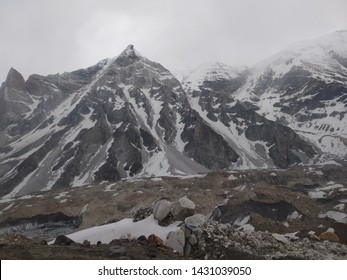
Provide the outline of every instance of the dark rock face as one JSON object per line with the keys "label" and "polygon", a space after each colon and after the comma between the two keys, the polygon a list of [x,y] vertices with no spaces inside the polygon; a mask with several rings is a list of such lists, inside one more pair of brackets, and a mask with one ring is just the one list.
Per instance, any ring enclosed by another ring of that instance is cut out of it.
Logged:
{"label": "dark rock face", "polygon": [[25,83],[24,79],[20,73],[15,70],[16,69],[11,68],[9,72],[6,80],[0,88],[0,127],[1,131],[6,129],[9,126],[15,123],[21,119],[26,113],[30,112],[31,108],[29,107],[34,103],[32,99],[25,90]]}
{"label": "dark rock face", "polygon": [[54,213],[45,215],[37,215],[30,218],[22,219],[14,219],[1,222],[0,227],[15,226],[28,224],[28,223],[36,225],[47,224],[68,225],[77,227],[82,223],[81,218],[77,217],[72,217],[68,216],[61,212],[56,212],[58,213]]}
{"label": "dark rock face", "polygon": [[23,91],[25,90],[25,81],[23,77],[19,72],[12,68],[11,68],[8,74],[6,81],[6,83],[8,87],[14,89],[14,90]]}
{"label": "dark rock face", "polygon": [[236,162],[239,157],[235,151],[224,141],[223,137],[218,134],[212,129],[208,126],[201,122],[197,122],[194,128],[186,131],[187,132],[183,135],[183,139],[187,139],[188,143],[185,147],[186,153],[196,161],[213,170],[221,169],[230,167],[232,162]]}
{"label": "dark rock face", "polygon": [[296,211],[300,213],[294,206],[285,201],[281,201],[274,203],[267,203],[249,200],[251,201],[244,202],[243,207],[244,209],[250,211],[255,212],[263,216],[264,217],[269,218],[276,221],[282,221],[287,219],[289,215]]}
{"label": "dark rock face", "polygon": [[[245,132],[245,136],[250,140],[254,141],[259,140],[267,142],[269,146],[269,155],[277,166],[281,168],[285,168],[292,164],[299,163],[305,161],[299,157],[295,151],[301,151],[304,157],[308,159],[313,157],[316,153],[313,148],[298,136],[294,131],[287,127],[275,122],[273,122],[261,117],[257,117],[263,120],[260,125],[254,124],[250,125]],[[244,113],[248,113],[252,115],[257,113],[250,111]]]}
{"label": "dark rock face", "polygon": [[76,216],[68,216],[61,212],[55,212],[57,213],[35,215],[28,218],[9,218],[5,220],[0,223],[0,230],[3,232],[7,232],[9,233],[14,232],[24,234],[35,237],[39,238],[40,235],[43,239],[47,239],[55,237],[57,233],[62,232],[71,232],[80,226],[82,222],[82,217]]}

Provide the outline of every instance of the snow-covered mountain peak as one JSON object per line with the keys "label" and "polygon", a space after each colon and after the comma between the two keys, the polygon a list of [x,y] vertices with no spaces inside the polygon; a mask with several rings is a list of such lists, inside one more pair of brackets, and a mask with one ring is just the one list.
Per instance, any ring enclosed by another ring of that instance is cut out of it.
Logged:
{"label": "snow-covered mountain peak", "polygon": [[260,72],[264,72],[265,69],[271,69],[275,77],[280,77],[291,70],[294,67],[301,67],[305,70],[307,70],[314,74],[318,75],[326,71],[328,67],[340,70],[341,66],[346,68],[347,64],[346,62],[347,56],[347,32],[335,32],[315,39],[307,40],[295,43],[289,46],[283,51],[255,65],[255,69],[254,73],[256,76]]}
{"label": "snow-covered mountain peak", "polygon": [[311,78],[330,83],[334,82],[343,83],[347,77],[347,32],[335,32],[318,38],[295,43],[289,46],[284,50],[271,57],[260,62],[253,67],[246,83],[238,91],[236,95],[238,99],[243,101],[257,99],[259,95],[263,95],[265,87],[275,83],[279,79],[283,78],[287,79]]}
{"label": "snow-covered mountain peak", "polygon": [[332,57],[332,53],[333,53],[342,57],[347,57],[347,32],[334,32],[318,38],[304,41],[296,43],[288,47],[284,52],[290,52],[299,56],[302,60],[306,61],[315,62],[329,61]]}

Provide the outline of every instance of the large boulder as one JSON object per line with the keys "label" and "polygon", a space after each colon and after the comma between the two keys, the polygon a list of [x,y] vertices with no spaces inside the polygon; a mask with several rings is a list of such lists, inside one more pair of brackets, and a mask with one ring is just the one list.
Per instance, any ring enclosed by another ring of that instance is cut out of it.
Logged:
{"label": "large boulder", "polygon": [[53,244],[54,245],[68,246],[72,245],[77,244],[76,242],[69,238],[64,235],[61,235],[57,236]]}
{"label": "large boulder", "polygon": [[319,235],[319,239],[322,240],[327,240],[333,242],[338,242],[338,243],[340,242],[340,238],[337,236],[335,232],[329,231],[325,231],[327,232],[324,232]]}
{"label": "large boulder", "polygon": [[285,244],[289,244],[290,242],[290,240],[285,236],[281,234],[273,233],[272,235],[276,241],[277,239],[277,241],[282,243]]}
{"label": "large boulder", "polygon": [[162,239],[156,235],[155,234],[151,234],[150,236],[149,234],[147,241],[148,239],[148,244],[153,246],[160,247],[164,247],[164,243]]}
{"label": "large boulder", "polygon": [[183,256],[184,254],[185,239],[185,235],[183,231],[180,229],[176,230],[178,231],[173,231],[168,234],[167,239],[165,245],[170,248],[171,248],[178,253]]}
{"label": "large boulder", "polygon": [[161,200],[157,202],[156,202],[153,207],[153,212],[154,218],[160,221],[164,220],[169,214],[171,210],[171,204],[169,201],[165,200]]}
{"label": "large boulder", "polygon": [[182,221],[186,218],[190,216],[194,215],[195,211],[195,205],[193,201],[192,201],[186,197],[182,197],[176,202],[172,204],[171,213],[172,213],[175,220],[178,221]]}
{"label": "large boulder", "polygon": [[184,221],[186,226],[187,227],[193,231],[194,231],[200,228],[207,220],[205,216],[201,214],[195,214],[195,215],[187,217]]}

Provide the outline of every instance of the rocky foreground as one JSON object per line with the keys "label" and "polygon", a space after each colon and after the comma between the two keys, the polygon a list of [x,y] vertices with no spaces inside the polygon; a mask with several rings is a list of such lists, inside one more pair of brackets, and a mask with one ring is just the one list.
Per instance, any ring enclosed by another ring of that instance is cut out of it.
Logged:
{"label": "rocky foreground", "polygon": [[163,260],[184,259],[222,259],[226,260],[239,259],[274,259],[303,259],[347,259],[347,245],[339,243],[337,236],[329,231],[319,237],[313,235],[309,238],[300,239],[296,237],[292,238],[261,231],[249,233],[232,229],[230,225],[226,225],[215,222],[208,222],[203,225],[197,234],[181,235],[181,231],[172,234],[165,246],[164,241],[154,235],[148,237],[142,236],[136,239],[116,239],[107,244],[91,244],[86,240],[82,243],[77,243],[63,235],[58,236],[54,245],[48,245],[45,240],[37,238],[31,239],[19,234],[4,234],[0,236],[0,259],[101,259],[126,259],[130,260],[143,259],[159,259]]}
{"label": "rocky foreground", "polygon": [[[230,172],[215,172],[200,176],[176,178],[169,177],[142,179],[130,182],[126,181],[110,184],[42,192],[14,199],[1,199],[0,204],[0,259],[7,259],[347,259],[347,217],[345,205],[347,201],[346,171],[344,167],[332,166],[323,167],[300,167],[284,170],[261,170]],[[132,219],[131,224],[154,222],[164,228],[178,225],[164,237],[159,237],[155,232],[148,234],[137,232],[136,236],[132,235],[113,236],[112,240],[104,240],[100,237],[81,238],[80,230],[102,229],[104,225],[116,225],[125,218]]]}

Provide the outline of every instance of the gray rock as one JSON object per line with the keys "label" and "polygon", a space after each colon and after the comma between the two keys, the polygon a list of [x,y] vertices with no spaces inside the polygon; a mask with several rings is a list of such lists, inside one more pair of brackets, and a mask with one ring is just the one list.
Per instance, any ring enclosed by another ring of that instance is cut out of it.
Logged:
{"label": "gray rock", "polygon": [[185,257],[189,257],[191,254],[192,247],[190,243],[186,243],[184,249],[184,255]]}
{"label": "gray rock", "polygon": [[283,235],[275,233],[272,234],[272,235],[275,239],[276,240],[284,244],[289,244],[290,242],[290,240],[288,238]]}
{"label": "gray rock", "polygon": [[58,236],[57,236],[53,244],[54,245],[71,246],[69,245],[76,244],[76,242],[69,238],[64,235],[60,235]]}
{"label": "gray rock", "polygon": [[187,227],[186,227],[185,223],[181,223],[183,224],[180,226],[180,228],[184,233],[187,240],[192,234],[192,230]]}
{"label": "gray rock", "polygon": [[171,210],[171,204],[169,201],[165,200],[161,200],[157,202],[154,204],[153,209],[154,218],[160,221],[161,221],[166,218],[169,214]]}
{"label": "gray rock", "polygon": [[195,211],[195,203],[186,197],[181,197],[177,202],[173,203],[171,208],[171,212],[173,215],[175,220],[182,221],[187,217],[194,215]]}
{"label": "gray rock", "polygon": [[34,244],[44,245],[48,245],[47,241],[44,239],[39,237],[35,237],[31,240],[33,240]]}
{"label": "gray rock", "polygon": [[176,251],[181,255],[183,256],[184,254],[185,240],[185,236],[183,231],[179,229],[177,231],[173,231],[168,234],[167,239],[165,245],[170,248],[171,248],[175,251]]}
{"label": "gray rock", "polygon": [[195,215],[185,218],[184,222],[185,222],[186,227],[187,227],[193,231],[194,231],[201,227],[207,220],[205,216],[201,214],[195,214]]}
{"label": "gray rock", "polygon": [[192,234],[189,239],[189,243],[194,246],[198,244],[198,239],[196,235]]}
{"label": "gray rock", "polygon": [[90,247],[91,244],[90,241],[86,240],[84,240],[82,244],[83,247]]}
{"label": "gray rock", "polygon": [[137,238],[137,242],[142,245],[147,245],[148,243],[146,236],[142,235]]}
{"label": "gray rock", "polygon": [[133,221],[135,222],[145,219],[150,216],[153,212],[153,209],[151,208],[143,208],[145,209],[141,209],[136,212],[133,216]]}

